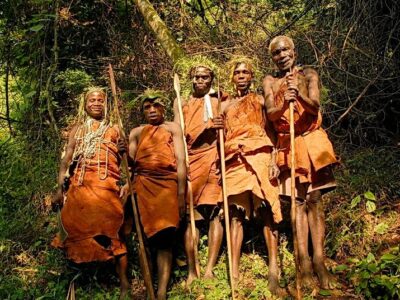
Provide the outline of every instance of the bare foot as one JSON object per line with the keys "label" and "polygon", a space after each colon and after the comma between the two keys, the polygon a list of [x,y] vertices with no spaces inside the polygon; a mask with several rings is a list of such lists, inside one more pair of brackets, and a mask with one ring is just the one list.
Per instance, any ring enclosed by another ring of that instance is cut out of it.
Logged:
{"label": "bare foot", "polygon": [[204,278],[207,279],[213,279],[214,277],[214,275],[212,271],[206,271],[204,275]]}
{"label": "bare foot", "polygon": [[120,293],[119,300],[124,300],[131,299],[129,293],[129,284],[121,284],[120,289]]}
{"label": "bare foot", "polygon": [[335,289],[337,285],[337,283],[334,277],[330,274],[325,266],[324,262],[317,262],[319,263],[314,263],[314,270],[318,277],[321,289],[327,289],[325,290],[331,289]]}
{"label": "bare foot", "polygon": [[192,273],[190,273],[189,272],[188,277],[186,281],[186,288],[189,288],[193,281],[197,278],[196,274]]}
{"label": "bare foot", "polygon": [[282,297],[285,295],[285,291],[279,286],[279,280],[277,275],[273,272],[269,272],[268,277],[268,288],[269,290],[272,294],[281,298]]}

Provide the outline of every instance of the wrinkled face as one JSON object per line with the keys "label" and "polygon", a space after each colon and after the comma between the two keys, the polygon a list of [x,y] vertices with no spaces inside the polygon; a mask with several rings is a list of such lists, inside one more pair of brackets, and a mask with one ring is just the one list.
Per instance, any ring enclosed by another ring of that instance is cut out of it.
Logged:
{"label": "wrinkled face", "polygon": [[294,49],[288,40],[284,38],[281,38],[277,40],[271,46],[271,53],[273,62],[274,62],[280,71],[290,71],[290,68],[294,66],[296,57],[296,54]]}
{"label": "wrinkled face", "polygon": [[149,124],[153,125],[157,125],[163,123],[164,119],[164,106],[159,103],[149,100],[145,100],[143,104],[143,112],[146,120]]}
{"label": "wrinkled face", "polygon": [[211,71],[207,68],[203,67],[197,67],[193,75],[192,81],[193,83],[193,88],[195,92],[196,95],[201,96],[202,96],[208,93],[211,87],[212,81],[212,75]]}
{"label": "wrinkled face", "polygon": [[235,85],[238,92],[246,92],[249,88],[251,84],[253,77],[252,71],[250,67],[244,63],[239,63],[236,67],[233,73],[233,77],[232,80]]}
{"label": "wrinkled face", "polygon": [[105,96],[103,93],[99,92],[92,92],[86,96],[85,110],[89,116],[97,120],[101,120],[103,117],[104,112],[105,108]]}

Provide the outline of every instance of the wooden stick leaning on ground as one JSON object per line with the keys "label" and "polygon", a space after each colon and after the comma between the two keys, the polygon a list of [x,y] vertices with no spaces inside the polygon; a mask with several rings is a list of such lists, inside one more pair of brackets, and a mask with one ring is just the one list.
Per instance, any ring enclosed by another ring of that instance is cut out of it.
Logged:
{"label": "wooden stick leaning on ground", "polygon": [[[290,134],[290,149],[291,157],[290,155],[291,167],[291,209],[290,213],[292,229],[293,234],[294,252],[295,263],[296,275],[296,293],[297,291],[296,299],[301,299],[301,281],[299,265],[299,259],[297,238],[296,215],[296,190],[295,183],[296,185],[295,179],[296,181],[295,174],[296,170],[295,155],[295,139],[294,116],[294,100],[289,102],[289,112]],[[292,69],[289,74],[293,74]]]}
{"label": "wooden stick leaning on ground", "polygon": [[[127,154],[123,153],[121,165],[123,170],[127,177],[128,184],[131,197],[133,212],[134,220],[138,238],[139,246],[139,259],[145,285],[147,289],[148,296],[151,300],[155,300],[155,297],[150,270],[146,252],[144,245],[143,236],[139,216],[137,205],[135,200],[133,187],[129,170],[128,163]],[[121,138],[126,140],[126,136],[123,127],[121,119],[119,114],[118,103],[115,80],[114,75],[113,69],[111,64],[109,64],[109,74],[112,93],[114,100],[114,111],[117,122],[120,132]],[[123,200],[123,205],[125,204],[125,200]]]}
{"label": "wooden stick leaning on ground", "polygon": [[[193,242],[193,246],[195,265],[196,273],[199,278],[200,275],[200,267],[198,257],[198,246],[196,240],[196,231],[194,215],[194,210],[193,195],[192,186],[190,181],[188,178],[187,183],[187,190],[189,198],[189,207],[190,223]],[[180,95],[180,82],[179,77],[176,72],[174,75],[174,89],[176,93],[177,98],[179,115],[180,125],[181,125],[184,144],[185,154],[186,166],[189,173],[189,159],[187,145],[185,136],[184,131],[185,133],[185,128],[182,107],[182,103]]]}
{"label": "wooden stick leaning on ground", "polygon": [[[232,251],[230,223],[229,212],[229,207],[228,203],[227,194],[225,174],[225,158],[224,129],[219,129],[218,131],[220,152],[221,175],[222,183],[223,206],[225,223],[226,239],[227,243],[228,261],[228,265],[229,277],[231,289],[232,299],[235,299],[235,292],[233,279],[232,268]],[[220,115],[222,114],[221,109],[221,98],[219,84],[219,76],[217,77],[218,83],[218,114]]]}

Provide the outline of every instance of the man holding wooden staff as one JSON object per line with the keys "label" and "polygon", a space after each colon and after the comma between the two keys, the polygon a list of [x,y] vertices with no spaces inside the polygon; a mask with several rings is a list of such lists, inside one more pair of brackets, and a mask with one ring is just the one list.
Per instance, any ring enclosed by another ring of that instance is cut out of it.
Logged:
{"label": "man holding wooden staff", "polygon": [[226,180],[228,201],[230,210],[232,251],[232,271],[234,280],[239,281],[239,265],[243,235],[243,227],[245,220],[255,217],[261,221],[268,251],[269,259],[269,265],[268,286],[270,291],[275,294],[280,293],[278,276],[277,249],[278,233],[275,225],[282,220],[279,198],[279,191],[277,183],[278,170],[274,159],[274,138],[265,118],[265,109],[264,98],[250,90],[254,76],[254,68],[252,60],[246,57],[237,57],[227,64],[231,66],[230,73],[230,78],[234,86],[234,93],[229,100],[222,104],[222,108],[225,118],[225,126]]}
{"label": "man holding wooden staff", "polygon": [[180,217],[185,217],[185,197],[186,173],[184,147],[181,128],[177,123],[165,121],[165,97],[161,91],[148,91],[140,97],[142,101],[142,111],[148,124],[137,127],[132,130],[129,137],[129,156],[133,163],[134,172],[136,176],[135,181],[135,188],[137,195],[137,200],[141,222],[150,247],[154,247],[157,251],[158,283],[157,300],[165,299],[172,266],[172,248],[174,244],[176,232]]}
{"label": "man holding wooden staff", "polygon": [[[296,205],[295,226],[297,233],[298,257],[302,284],[306,286],[313,286],[313,269],[317,275],[322,289],[334,288],[334,280],[325,267],[324,259],[325,220],[321,195],[336,186],[330,166],[337,162],[332,145],[325,132],[321,127],[322,120],[320,108],[319,76],[314,69],[295,66],[296,54],[292,39],[285,36],[277,36],[270,43],[269,50],[273,61],[278,69],[277,74],[266,76],[263,83],[266,102],[268,119],[272,121],[277,134],[277,146],[278,152],[277,163],[280,169],[280,194],[286,196],[291,196],[290,132],[289,102],[293,102],[294,111],[293,116],[294,127],[295,173],[295,187]],[[311,233],[313,252],[312,264],[308,252],[308,244],[309,232]]]}
{"label": "man holding wooden staff", "polygon": [[[186,140],[189,160],[189,177],[193,191],[193,200],[195,208],[195,221],[205,220],[209,225],[208,238],[208,261],[205,272],[204,277],[209,279],[214,276],[212,270],[216,263],[223,236],[223,230],[218,203],[222,202],[218,161],[217,138],[217,130],[223,127],[223,120],[218,114],[218,94],[211,88],[214,77],[215,64],[207,58],[202,56],[197,56],[188,61],[177,62],[182,75],[183,86],[188,83],[192,86],[190,95],[185,95],[185,87],[183,91],[182,107]],[[196,237],[192,236],[190,225],[189,223],[185,235],[185,250],[188,261],[188,274],[187,285],[190,285],[193,280],[198,277],[194,252],[198,244],[199,234],[196,228]],[[174,121],[180,124],[178,100],[174,101]]]}

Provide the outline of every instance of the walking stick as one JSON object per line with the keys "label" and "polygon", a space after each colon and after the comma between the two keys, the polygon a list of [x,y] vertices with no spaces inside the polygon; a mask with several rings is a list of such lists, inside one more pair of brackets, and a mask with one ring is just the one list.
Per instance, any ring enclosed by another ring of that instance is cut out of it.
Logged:
{"label": "walking stick", "polygon": [[[131,180],[128,164],[127,154],[125,152],[122,157],[122,168],[127,177],[128,181],[129,190],[131,194],[131,198],[133,211],[134,220],[138,237],[139,247],[139,259],[145,285],[147,289],[148,297],[152,300],[156,300],[153,287],[149,264],[144,244],[143,238],[137,205],[135,200],[133,186]],[[121,119],[119,114],[116,87],[113,69],[111,64],[109,64],[109,74],[112,93],[114,100],[114,111],[122,139],[126,140],[126,136],[123,127]],[[123,205],[126,203],[123,201]]]}
{"label": "walking stick", "polygon": [[[228,256],[228,267],[231,291],[232,295],[232,299],[235,299],[235,292],[233,279],[232,268],[232,251],[230,223],[229,213],[229,209],[227,197],[226,181],[225,174],[225,164],[224,133],[224,129],[219,129],[218,132],[219,137],[220,157],[221,170],[222,184],[223,206],[226,232],[227,248]],[[219,84],[219,76],[217,77],[218,83],[218,112],[221,116],[221,100]]]}
{"label": "walking stick", "polygon": [[[289,101],[289,111],[290,133],[290,149],[291,154],[290,158],[291,164],[291,209],[290,213],[292,229],[293,234],[294,252],[295,257],[296,277],[296,294],[297,292],[296,298],[301,300],[301,291],[300,289],[301,285],[301,281],[299,265],[299,259],[297,238],[296,215],[296,206],[295,183],[295,174],[296,170],[295,159],[295,139],[294,116],[294,101]],[[290,70],[291,75],[293,70]]]}
{"label": "walking stick", "polygon": [[[188,178],[187,183],[189,202],[189,206],[190,224],[193,241],[193,245],[195,265],[196,273],[199,278],[200,275],[200,267],[198,259],[198,248],[196,240],[196,230],[194,216],[194,210],[193,195],[192,186],[190,181]],[[185,126],[184,125],[184,121],[182,107],[182,103],[180,95],[180,83],[178,73],[174,73],[174,89],[177,96],[178,106],[180,125],[181,125],[184,144],[185,156],[187,170],[189,171],[189,159],[187,145],[185,136],[184,131]]]}

